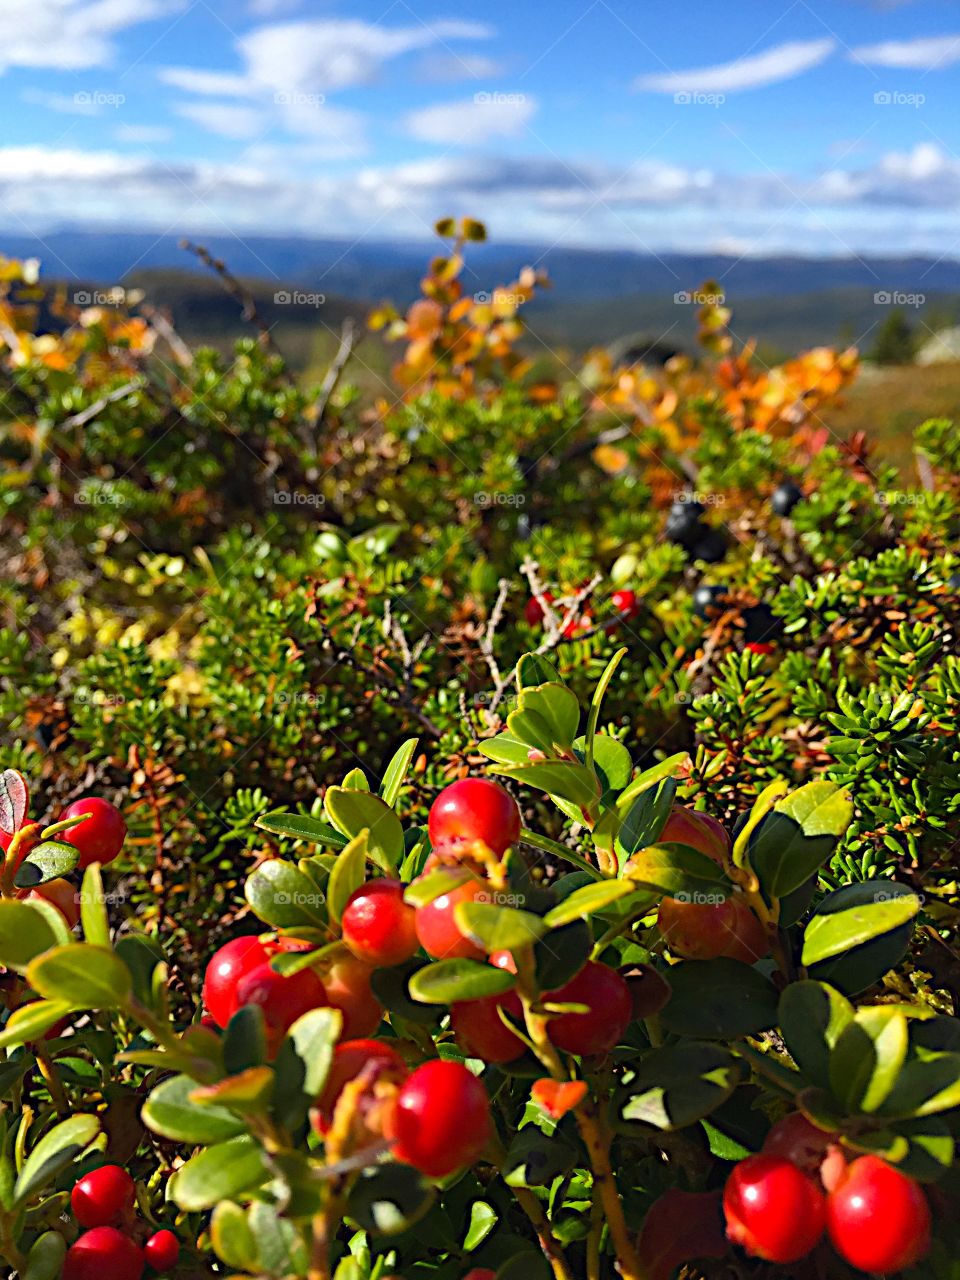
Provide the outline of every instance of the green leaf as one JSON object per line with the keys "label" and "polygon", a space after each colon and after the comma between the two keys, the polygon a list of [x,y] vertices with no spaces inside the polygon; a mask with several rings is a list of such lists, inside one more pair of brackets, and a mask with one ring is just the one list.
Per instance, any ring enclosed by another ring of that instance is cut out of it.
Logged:
{"label": "green leaf", "polygon": [[334,786],[327,789],[324,800],[324,807],[329,818],[342,833],[351,839],[359,835],[364,829],[368,830],[368,855],[373,862],[389,873],[395,870],[404,856],[403,828],[399,819],[390,807],[379,797],[369,793],[352,791]]}
{"label": "green leaf", "polygon": [[14,1199],[18,1202],[25,1202],[51,1183],[61,1171],[74,1164],[100,1133],[100,1123],[96,1116],[74,1115],[56,1125],[42,1137],[30,1152],[23,1164],[14,1187]]}
{"label": "green leaf", "polygon": [[413,958],[400,965],[374,971],[371,978],[371,987],[376,998],[392,1015],[420,1025],[432,1026],[439,1022],[443,1010],[438,1006],[424,1003],[413,998],[409,988],[415,974],[430,963],[417,958]]}
{"label": "green leaf", "polygon": [[114,952],[104,947],[84,943],[59,947],[35,959],[27,969],[27,981],[41,996],[70,1004],[71,1008],[97,1010],[118,1008],[125,1004],[132,992],[132,980],[129,970]]}
{"label": "green leaf", "polygon": [[32,902],[3,899],[0,903],[0,965],[22,972],[38,956],[57,947],[61,941],[45,914]]}
{"label": "green leaf", "polygon": [[[600,779],[602,787],[602,798],[605,804],[612,804],[616,797],[628,783],[633,769],[632,759],[628,750],[616,739],[605,734],[599,733],[593,739],[594,755],[592,766],[586,759],[584,736],[579,738],[573,744],[574,752],[579,760],[594,769]],[[615,829],[619,827],[619,820],[614,809],[610,812]]]}
{"label": "green leaf", "polygon": [[87,867],[84,873],[81,889],[81,919],[84,937],[87,942],[98,946],[109,947],[111,943],[106,900],[100,866],[97,862]]}
{"label": "green leaf", "polygon": [[616,1114],[623,1127],[638,1123],[664,1130],[684,1128],[708,1115],[729,1097],[741,1079],[742,1071],[738,1062],[728,1050],[717,1045],[694,1042],[663,1047],[645,1055],[637,1067],[634,1079],[617,1095]]}
{"label": "green leaf", "polygon": [[827,1089],[830,1083],[830,1056],[837,1041],[844,1030],[853,1020],[854,1009],[842,994],[829,985],[814,981],[801,981],[789,984],[781,995],[778,1016],[784,1041],[799,1069],[807,1079],[820,1088]]}
{"label": "green leaf", "polygon": [[463,1250],[468,1253],[477,1249],[490,1234],[499,1219],[499,1215],[492,1205],[482,1200],[476,1200],[470,1206],[470,1219],[466,1233],[463,1240]]}
{"label": "green leaf", "polygon": [[210,1222],[211,1239],[215,1253],[227,1266],[245,1271],[256,1271],[258,1255],[256,1239],[249,1224],[247,1214],[240,1206],[229,1200],[223,1200],[215,1206]]}
{"label": "green leaf", "polygon": [[575,890],[558,905],[549,911],[543,918],[543,923],[550,929],[556,929],[579,919],[584,919],[607,908],[620,900],[635,894],[639,895],[638,886],[627,880],[612,879],[589,884]]}
{"label": "green leaf", "polygon": [[175,1172],[168,1185],[168,1192],[179,1207],[188,1212],[197,1212],[213,1208],[220,1200],[232,1198],[261,1186],[267,1175],[262,1151],[255,1139],[245,1134],[202,1150]]}
{"label": "green leaf", "polygon": [[353,1186],[347,1204],[347,1213],[361,1228],[376,1236],[393,1235],[406,1231],[425,1215],[433,1202],[435,1192],[413,1168],[399,1164],[387,1164],[365,1171]]}
{"label": "green leaf", "polygon": [[325,897],[313,880],[291,863],[280,859],[271,859],[260,864],[247,879],[245,886],[246,899],[258,917],[276,928],[295,928],[299,926],[322,927],[326,926],[326,916],[323,905]]}
{"label": "green leaf", "polygon": [[757,826],[749,845],[749,862],[769,897],[781,898],[795,890],[817,872],[829,859],[852,819],[853,805],[850,794],[830,782],[821,780],[809,783],[781,799]]}
{"label": "green leaf", "polygon": [[505,764],[523,764],[528,762],[530,749],[525,742],[521,741],[511,731],[503,731],[493,737],[482,741],[477,745],[481,754],[498,763]]}
{"label": "green leaf", "polygon": [[72,844],[51,840],[38,844],[31,850],[18,869],[14,881],[17,888],[30,888],[71,874],[79,861],[79,850]]}
{"label": "green leaf", "polygon": [[733,1039],[754,1034],[775,1025],[777,1016],[777,993],[774,985],[757,970],[738,961],[726,957],[708,961],[683,961],[671,966],[664,974],[671,988],[671,999],[659,1015],[663,1028],[676,1034],[705,1039]]}
{"label": "green leaf", "polygon": [[419,742],[419,738],[411,738],[404,742],[395,753],[384,772],[383,779],[380,789],[380,795],[386,804],[392,808],[395,804],[402,786],[408,768]]}
{"label": "green leaf", "polygon": [[624,878],[638,887],[645,887],[682,900],[682,895],[708,894],[719,902],[730,895],[731,885],[721,867],[706,855],[690,847],[670,842],[666,844],[649,846],[632,855],[622,869]]}
{"label": "green leaf", "polygon": [[544,762],[535,761],[520,765],[503,765],[495,767],[490,771],[512,778],[522,784],[572,803],[582,809],[591,809],[600,798],[600,785],[596,776],[575,760],[553,760]]}
{"label": "green leaf", "polygon": [[580,712],[579,700],[573,692],[562,684],[546,683],[533,688],[526,688],[521,691],[516,709],[509,713],[507,720],[508,729],[527,744],[550,754],[560,751],[569,751],[579,730]]}
{"label": "green leaf", "polygon": [[564,985],[577,974],[589,958],[594,946],[594,937],[592,929],[586,920],[580,919],[566,925],[552,928],[534,947],[534,962],[538,986],[541,991],[553,991]]}
{"label": "green leaf", "polygon": [[257,1243],[257,1270],[261,1270],[272,1276],[301,1276],[305,1274],[309,1265],[305,1245],[294,1223],[281,1218],[275,1207],[262,1201],[255,1201],[248,1210],[248,1221]]}
{"label": "green leaf", "polygon": [[342,1030],[343,1016],[337,1008],[317,1008],[306,1013],[295,1022],[282,1042],[275,1061],[275,1112],[280,1125],[294,1132],[306,1119],[309,1108],[323,1091],[331,1065],[335,1046]]}
{"label": "green leaf", "polygon": [[679,752],[637,775],[617,799],[617,810],[622,815],[626,813],[639,795],[667,778],[674,777],[680,768],[689,758],[689,752]]}
{"label": "green leaf", "polygon": [[467,1001],[500,994],[513,988],[517,979],[511,972],[494,965],[463,958],[436,961],[416,970],[409,982],[409,994],[415,999],[426,1004],[448,1005],[458,1001]]}
{"label": "green leaf", "polygon": [[256,826],[271,833],[290,837],[307,842],[338,848],[344,847],[348,841],[344,835],[334,827],[314,817],[292,813],[266,814],[256,821]]}
{"label": "green leaf", "polygon": [[244,1121],[225,1108],[207,1104],[201,1105],[190,1099],[197,1086],[196,1082],[186,1075],[177,1075],[162,1082],[153,1089],[144,1104],[141,1114],[145,1126],[160,1137],[194,1146],[220,1143],[243,1133],[245,1129]]}
{"label": "green leaf", "polygon": [[563,684],[557,669],[545,656],[529,653],[521,657],[517,666],[517,682],[518,690],[522,693],[525,689],[532,688],[545,684]]}
{"label": "green leaf", "polygon": [[354,768],[348,772],[340,784],[344,790],[369,792],[370,788],[369,783],[363,770],[359,768]]}
{"label": "green leaf", "polygon": [[596,686],[591,700],[585,737],[586,767],[593,769],[595,762],[596,735],[602,701],[618,665],[628,651],[624,646],[612,655]]}
{"label": "green leaf", "polygon": [[655,844],[666,824],[672,809],[677,790],[677,781],[672,777],[666,777],[639,792],[628,809],[622,810],[623,818],[617,841],[617,847],[625,857],[630,857],[639,851]]}
{"label": "green leaf", "polygon": [[72,1006],[68,1003],[53,1001],[33,1000],[17,1009],[11,1014],[0,1033],[0,1048],[8,1048],[32,1042],[40,1038],[52,1027],[64,1017],[71,1012]]}
{"label": "green leaf", "polygon": [[748,850],[755,831],[780,798],[788,791],[788,785],[785,781],[778,779],[772,782],[763,790],[754,803],[747,821],[737,835],[732,852],[733,861],[736,866],[743,867],[749,863]]}
{"label": "green leaf", "polygon": [[802,963],[807,966],[847,953],[859,946],[883,935],[888,934],[911,922],[919,912],[922,904],[919,895],[907,887],[888,881],[875,881],[866,885],[873,893],[869,899],[851,906],[836,908],[836,895],[829,895],[820,905],[805,929]]}
{"label": "green leaf", "polygon": [[240,1007],[229,1020],[221,1041],[224,1064],[227,1073],[233,1075],[263,1064],[266,1060],[266,1031],[263,1009],[256,1005],[246,1005]]}
{"label": "green leaf", "polygon": [[35,1240],[29,1251],[26,1268],[23,1272],[22,1280],[56,1280],[60,1275],[66,1252],[66,1242],[63,1236],[57,1231],[50,1230],[43,1233]]}
{"label": "green leaf", "polygon": [[506,906],[475,901],[458,903],[454,909],[454,920],[459,930],[489,953],[499,950],[518,950],[535,942],[548,931],[544,919],[529,912]]}
{"label": "green leaf", "polygon": [[588,875],[593,879],[598,881],[604,878],[599,869],[575,852],[560,843],[523,827],[520,842],[550,853],[556,858],[569,863]]}
{"label": "green leaf", "polygon": [[926,1116],[960,1106],[960,1053],[944,1052],[913,1059],[903,1066],[891,1090],[879,1108],[881,1114],[895,1116]]}
{"label": "green leaf", "polygon": [[908,1052],[908,1026],[906,1018],[898,1011],[876,1006],[858,1010],[840,1034],[830,1056],[829,1065],[830,1088],[846,1111],[874,1112],[881,1105],[893,1087]]}
{"label": "green leaf", "polygon": [[123,962],[132,976],[134,996],[148,1007],[157,1010],[157,1005],[154,993],[154,979],[160,966],[165,966],[164,954],[155,938],[136,932],[129,932],[119,938],[115,947],[115,953]]}
{"label": "green leaf", "polygon": [[327,885],[327,904],[331,919],[339,923],[344,908],[352,893],[364,883],[368,850],[368,831],[363,830],[341,851],[337,857]]}
{"label": "green leaf", "polygon": [[549,1186],[558,1178],[568,1173],[575,1167],[577,1156],[576,1148],[564,1138],[562,1131],[556,1130],[548,1136],[535,1125],[527,1125],[517,1133],[511,1142],[503,1165],[504,1181],[511,1187],[538,1186]]}

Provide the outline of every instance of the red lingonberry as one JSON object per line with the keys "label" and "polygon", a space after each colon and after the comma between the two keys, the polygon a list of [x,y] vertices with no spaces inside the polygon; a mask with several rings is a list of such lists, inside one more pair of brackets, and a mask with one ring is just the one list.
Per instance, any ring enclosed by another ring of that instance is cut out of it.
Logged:
{"label": "red lingonberry", "polygon": [[721,864],[731,848],[731,840],[726,830],[718,820],[708,813],[675,804],[658,839],[657,844],[677,843],[686,845],[704,854]]}
{"label": "red lingonberry", "polygon": [[451,1023],[458,1045],[467,1056],[478,1058],[487,1063],[507,1063],[521,1056],[525,1052],[526,1045],[502,1020],[497,1010],[501,1008],[523,1027],[523,1008],[519,997],[513,990],[502,994],[452,1003],[450,1013]]}
{"label": "red lingonberry", "polygon": [[775,1123],[768,1132],[763,1144],[763,1153],[789,1159],[804,1172],[812,1176],[817,1175],[827,1150],[835,1136],[817,1127],[800,1112],[792,1112]]}
{"label": "red lingonberry", "polygon": [[632,997],[626,982],[620,974],[601,963],[590,961],[572,979],[559,989],[549,993],[545,998],[548,1003],[584,1004],[589,1010],[585,1013],[564,1013],[550,1019],[548,1026],[549,1038],[558,1049],[580,1056],[590,1056],[607,1052],[617,1044],[628,1026],[632,1015]]}
{"label": "red lingonberry", "polygon": [[463,1280],[495,1280],[496,1274],[494,1270],[487,1268],[473,1268],[464,1275]]}
{"label": "red lingonberry", "polygon": [[763,1154],[749,1157],[735,1165],[724,1187],[723,1206],[729,1239],[742,1247],[752,1256],[774,1263],[793,1263],[806,1256],[815,1246],[823,1234],[825,1219],[825,1198],[818,1185],[791,1162],[773,1155]]}
{"label": "red lingonberry", "polygon": [[268,1050],[272,1057],[286,1032],[301,1016],[313,1009],[328,1004],[324,984],[311,968],[286,976],[277,973],[267,962],[242,975],[236,985],[236,994],[239,1006],[258,1006],[262,1010],[266,1029]]}
{"label": "red lingonberry", "polygon": [[480,959],[484,957],[484,951],[461,932],[454,919],[454,910],[457,904],[482,900],[489,895],[489,887],[485,881],[475,877],[463,883],[455,883],[456,872],[450,871],[453,887],[416,910],[415,921],[416,932],[420,943],[430,956],[437,959],[463,958]]}
{"label": "red lingonberry", "polygon": [[[545,615],[544,610],[536,597],[531,597],[528,601],[525,607],[525,618],[528,624],[532,627],[540,625],[543,621]],[[548,604],[552,604],[554,600],[553,594],[548,591],[544,591],[541,596]]]}
{"label": "red lingonberry", "polygon": [[704,961],[726,956],[751,965],[768,953],[769,943],[765,929],[743,899],[735,893],[725,900],[715,904],[683,901],[669,897],[663,898],[658,911],[657,926],[672,953],[687,959]]}
{"label": "red lingonberry", "polygon": [[372,968],[352,955],[344,954],[324,970],[322,979],[326,997],[321,1003],[339,1009],[343,1018],[341,1037],[347,1039],[355,1039],[372,1035],[380,1025],[383,1014],[383,1008],[372,991],[371,984]]}
{"label": "red lingonberry", "polygon": [[127,1236],[112,1226],[99,1226],[82,1234],[66,1253],[60,1280],[141,1280],[144,1264],[143,1251]]}
{"label": "red lingonberry", "polygon": [[829,1237],[838,1254],[851,1265],[866,1272],[880,1274],[893,1273],[914,1265],[925,1256],[929,1247],[931,1220],[929,1205],[922,1189],[909,1177],[877,1156],[865,1155],[851,1161],[837,1187],[827,1196],[826,1220]]}
{"label": "red lingonberry", "polygon": [[415,923],[416,909],[403,901],[404,886],[397,880],[385,877],[370,881],[356,889],[348,900],[341,917],[342,938],[355,956],[373,966],[387,967],[399,964],[413,955],[419,947]]}
{"label": "red lingonberry", "polygon": [[518,841],[521,829],[521,817],[519,807],[511,795],[499,784],[484,778],[464,778],[444,788],[435,800],[428,814],[428,830],[431,844],[435,847],[456,842],[480,840],[498,856]]}
{"label": "red lingonberry", "polygon": [[753,641],[745,643],[745,649],[753,653],[760,655],[767,655],[772,654],[775,650],[775,644],[771,642],[764,642]]}
{"label": "red lingonberry", "polygon": [[143,1246],[143,1252],[147,1263],[154,1269],[158,1271],[168,1271],[175,1267],[179,1258],[180,1246],[176,1235],[168,1229],[162,1229],[150,1237]]}
{"label": "red lingonberry", "polygon": [[561,627],[561,635],[566,639],[571,639],[577,635],[591,630],[594,624],[594,619],[590,613],[585,612],[577,616],[571,616],[566,619]]}
{"label": "red lingonberry", "polygon": [[267,948],[256,936],[247,936],[234,939],[218,949],[211,958],[206,969],[202,993],[204,1007],[219,1027],[224,1028],[239,1006],[236,991],[237,984],[242,976],[267,962],[270,954]]}
{"label": "red lingonberry", "polygon": [[335,1048],[331,1065],[323,1091],[311,1112],[311,1120],[317,1133],[322,1136],[326,1134],[333,1120],[334,1109],[344,1087],[363,1073],[370,1086],[371,1097],[373,1087],[379,1080],[387,1079],[396,1083],[402,1082],[407,1074],[406,1064],[398,1052],[388,1042],[364,1038],[342,1041]]}
{"label": "red lingonberry", "polygon": [[80,921],[80,896],[74,885],[64,878],[58,878],[21,892],[18,896],[28,901],[44,900],[54,905],[64,918],[71,929]]}
{"label": "red lingonberry", "polygon": [[109,1164],[92,1170],[77,1181],[71,1192],[71,1208],[78,1222],[82,1227],[89,1228],[112,1225],[121,1220],[130,1210],[134,1203],[136,1188],[132,1177],[120,1166]]}
{"label": "red lingonberry", "polygon": [[484,1148],[491,1134],[490,1102],[484,1085],[461,1064],[447,1060],[431,1060],[418,1067],[409,1077],[400,1090],[390,1123],[388,1136],[392,1142],[395,1157],[432,1177],[444,1177],[473,1161]]}
{"label": "red lingonberry", "polygon": [[94,862],[105,864],[112,862],[119,854],[127,832],[126,824],[119,810],[109,802],[98,797],[89,797],[74,802],[59,816],[61,821],[84,814],[88,815],[83,821],[63,832],[60,838],[76,847],[80,853],[79,864],[81,869]]}
{"label": "red lingonberry", "polygon": [[621,615],[627,618],[634,618],[639,613],[639,605],[636,594],[632,589],[620,589],[613,592],[610,598],[613,605]]}

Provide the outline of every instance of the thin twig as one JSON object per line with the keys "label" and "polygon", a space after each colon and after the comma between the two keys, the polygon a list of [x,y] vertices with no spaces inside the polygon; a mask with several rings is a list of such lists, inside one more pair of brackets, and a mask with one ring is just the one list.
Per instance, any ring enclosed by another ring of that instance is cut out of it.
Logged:
{"label": "thin twig", "polygon": [[339,347],[321,383],[315,404],[317,424],[321,423],[324,417],[331,397],[352,354],[357,339],[357,327],[353,317],[347,317],[342,324]]}
{"label": "thin twig", "polygon": [[180,247],[194,254],[200,261],[217,275],[227,292],[231,296],[241,305],[243,318],[258,329],[260,345],[275,354],[280,354],[271,335],[270,328],[260,315],[254,296],[232,273],[223,261],[214,257],[206,247],[185,239],[180,242]]}

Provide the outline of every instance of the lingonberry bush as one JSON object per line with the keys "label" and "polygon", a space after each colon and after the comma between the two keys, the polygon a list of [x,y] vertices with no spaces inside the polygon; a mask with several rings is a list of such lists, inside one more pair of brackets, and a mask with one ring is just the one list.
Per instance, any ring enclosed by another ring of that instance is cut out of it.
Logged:
{"label": "lingonberry bush", "polygon": [[300,387],[262,335],[228,358],[186,349],[163,317],[44,300],[28,264],[6,264],[0,308],[4,405],[0,690],[7,769],[1,790],[0,1258],[26,1280],[226,1275],[477,1280],[786,1276],[913,1273],[954,1280],[958,1242],[954,1145],[960,1113],[957,929],[960,445],[952,423],[932,420],[916,430],[917,480],[889,468],[863,438],[836,442],[825,426],[831,402],[857,373],[854,352],[811,351],[771,371],[735,342],[724,306],[702,309],[704,356],[618,370],[599,352],[576,378],[535,368],[513,347],[533,277],[481,299],[462,297],[462,257],[480,233],[472,223],[440,227],[453,244],[404,318],[379,316],[406,345],[396,398],[364,406],[349,384]]}

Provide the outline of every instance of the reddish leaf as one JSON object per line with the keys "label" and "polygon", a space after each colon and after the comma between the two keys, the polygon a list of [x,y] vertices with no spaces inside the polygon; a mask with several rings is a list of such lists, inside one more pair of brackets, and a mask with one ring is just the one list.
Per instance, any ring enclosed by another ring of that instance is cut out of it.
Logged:
{"label": "reddish leaf", "polygon": [[662,1195],[647,1213],[638,1241],[640,1259],[648,1280],[669,1280],[680,1263],[707,1257],[718,1258],[726,1255],[728,1248],[723,1225],[720,1191],[697,1193],[671,1189]]}
{"label": "reddish leaf", "polygon": [[587,1084],[583,1081],[558,1082],[548,1078],[543,1078],[534,1082],[531,1092],[531,1097],[551,1118],[559,1120],[582,1101],[587,1092]]}
{"label": "reddish leaf", "polygon": [[18,771],[7,769],[0,776],[0,828],[5,834],[12,835],[22,826],[27,812],[29,794],[26,781]]}

